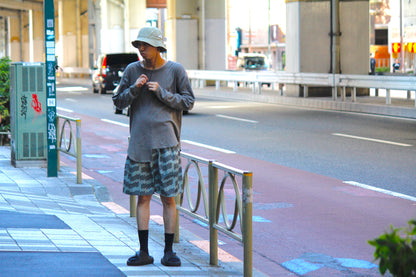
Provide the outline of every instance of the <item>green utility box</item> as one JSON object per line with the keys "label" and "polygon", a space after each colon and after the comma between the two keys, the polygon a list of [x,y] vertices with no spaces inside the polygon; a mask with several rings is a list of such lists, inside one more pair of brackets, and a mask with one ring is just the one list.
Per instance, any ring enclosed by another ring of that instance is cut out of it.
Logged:
{"label": "green utility box", "polygon": [[30,63],[19,62],[10,64],[10,105],[11,127],[11,162],[14,167],[46,167],[47,163],[47,130],[46,126],[47,122],[46,88],[45,67],[44,63]]}

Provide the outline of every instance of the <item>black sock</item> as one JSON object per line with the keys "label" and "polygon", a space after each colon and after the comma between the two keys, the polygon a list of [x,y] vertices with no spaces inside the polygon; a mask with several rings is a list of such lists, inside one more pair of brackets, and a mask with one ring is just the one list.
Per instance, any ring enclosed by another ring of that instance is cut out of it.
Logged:
{"label": "black sock", "polygon": [[149,230],[139,230],[138,233],[140,245],[140,251],[142,251],[146,253],[148,253],[148,240]]}
{"label": "black sock", "polygon": [[173,252],[172,248],[174,237],[174,233],[165,233],[165,247],[164,251],[165,253],[170,251]]}

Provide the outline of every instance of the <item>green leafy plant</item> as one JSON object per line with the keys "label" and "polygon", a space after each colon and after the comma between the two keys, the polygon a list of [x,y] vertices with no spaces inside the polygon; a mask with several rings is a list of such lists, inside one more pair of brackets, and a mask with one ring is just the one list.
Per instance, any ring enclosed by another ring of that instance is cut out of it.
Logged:
{"label": "green leafy plant", "polygon": [[9,77],[9,72],[10,64],[11,60],[7,57],[0,58],[0,117],[1,115],[0,130],[1,132],[10,131],[10,94],[9,90],[10,86]]}
{"label": "green leafy plant", "polygon": [[390,67],[379,67],[374,70],[377,72],[390,72]]}
{"label": "green leafy plant", "polygon": [[388,270],[393,276],[400,277],[407,277],[416,276],[416,220],[410,220],[408,228],[393,228],[392,225],[390,231],[383,234],[379,237],[367,242],[376,248],[374,254],[375,259],[379,261],[379,271],[383,276]]}

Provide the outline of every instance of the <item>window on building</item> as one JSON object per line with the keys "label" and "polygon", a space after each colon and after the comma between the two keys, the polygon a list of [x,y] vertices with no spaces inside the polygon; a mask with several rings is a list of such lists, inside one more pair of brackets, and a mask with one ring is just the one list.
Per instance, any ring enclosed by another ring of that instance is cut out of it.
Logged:
{"label": "window on building", "polygon": [[388,43],[388,30],[386,29],[376,29],[375,32],[375,45],[387,45]]}

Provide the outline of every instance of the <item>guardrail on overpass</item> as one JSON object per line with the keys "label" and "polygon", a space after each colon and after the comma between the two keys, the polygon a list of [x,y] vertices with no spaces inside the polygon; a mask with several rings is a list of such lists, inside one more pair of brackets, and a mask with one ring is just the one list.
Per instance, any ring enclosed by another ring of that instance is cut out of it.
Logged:
{"label": "guardrail on overpass", "polygon": [[62,77],[69,78],[76,77],[80,77],[84,78],[85,77],[90,78],[92,74],[93,70],[89,69],[90,68],[72,67],[62,67],[64,68],[59,67],[56,71],[57,78],[58,77]]}
{"label": "guardrail on overpass", "polygon": [[279,86],[280,95],[283,95],[283,85],[298,85],[303,86],[304,97],[308,97],[308,87],[313,86],[317,86],[332,87],[332,96],[333,100],[337,100],[338,88],[341,88],[341,100],[346,101],[346,90],[351,88],[351,98],[354,103],[356,100],[356,88],[375,88],[378,93],[378,89],[386,89],[386,104],[390,106],[391,102],[390,90],[402,90],[407,92],[407,97],[409,100],[411,95],[410,91],[416,90],[416,76],[394,76],[372,75],[354,75],[336,74],[314,73],[300,73],[278,72],[262,72],[217,71],[201,70],[188,70],[188,75],[193,87],[197,87],[201,88],[205,87],[207,81],[215,81],[216,90],[220,90],[221,82],[232,82],[234,91],[238,91],[238,83],[252,83],[252,93],[261,94],[262,84],[271,84],[273,88],[277,83]]}

